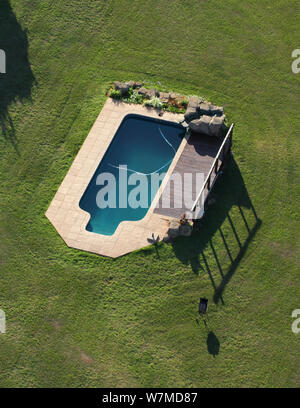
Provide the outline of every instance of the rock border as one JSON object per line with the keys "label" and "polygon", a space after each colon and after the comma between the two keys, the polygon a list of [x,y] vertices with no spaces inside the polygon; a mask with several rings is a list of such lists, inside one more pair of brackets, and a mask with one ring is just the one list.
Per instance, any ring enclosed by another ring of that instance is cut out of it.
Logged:
{"label": "rock border", "polygon": [[165,111],[184,114],[184,120],[192,133],[201,134],[219,138],[222,137],[227,128],[225,123],[226,117],[223,107],[217,106],[196,96],[187,97],[183,95],[171,92],[161,92],[154,88],[150,89],[146,88],[142,82],[137,82],[133,81],[125,82],[115,81],[113,85],[109,90],[107,94],[114,99],[119,99],[128,103],[138,103]]}

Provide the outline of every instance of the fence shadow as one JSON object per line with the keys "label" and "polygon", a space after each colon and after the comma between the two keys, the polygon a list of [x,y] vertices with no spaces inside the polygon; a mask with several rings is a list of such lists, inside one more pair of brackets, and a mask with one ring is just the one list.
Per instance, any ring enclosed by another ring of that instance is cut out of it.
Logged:
{"label": "fence shadow", "polygon": [[[190,264],[194,273],[198,274],[201,270],[207,272],[214,289],[214,295],[213,299],[216,304],[220,301],[224,303],[222,296],[225,288],[235,272],[246,251],[249,244],[260,227],[261,221],[258,217],[248,193],[243,179],[237,164],[231,155],[225,167],[223,175],[218,179],[208,200],[214,203],[209,205],[202,220],[197,222],[195,230],[190,237],[178,237],[172,244],[175,255],[184,264]],[[238,234],[237,229],[230,215],[230,211],[233,206],[237,206],[240,214],[240,222],[245,225],[247,232],[247,238],[242,242]],[[222,261],[215,248],[212,239],[216,234],[220,235],[222,241],[231,265],[224,270],[222,265]],[[221,228],[225,220],[228,221],[238,246],[239,250],[237,255],[233,255],[232,251]],[[217,285],[215,281],[213,273],[206,257],[205,252],[208,248],[212,251],[221,279],[221,283]],[[253,215],[254,223],[251,227],[244,214],[243,208],[250,210]]]}
{"label": "fence shadow", "polygon": [[6,53],[6,74],[0,74],[0,122],[3,139],[11,143],[17,151],[17,140],[13,121],[8,112],[8,108],[11,103],[16,102],[22,103],[25,99],[31,99],[31,90],[35,80],[34,76],[31,69],[28,57],[28,45],[27,32],[20,26],[12,9],[9,0],[1,0],[0,5],[0,48]]}

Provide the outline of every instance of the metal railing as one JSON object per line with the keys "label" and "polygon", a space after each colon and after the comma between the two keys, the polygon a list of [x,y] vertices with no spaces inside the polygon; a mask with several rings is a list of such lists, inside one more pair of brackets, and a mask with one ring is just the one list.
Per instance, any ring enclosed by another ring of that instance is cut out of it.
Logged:
{"label": "metal railing", "polygon": [[[209,193],[214,183],[215,178],[222,164],[223,160],[231,148],[232,142],[232,138],[234,123],[232,123],[225,137],[215,158],[210,170],[200,191],[191,209],[191,212],[195,212],[197,209],[197,214],[201,213],[203,216],[204,212],[204,206],[205,202],[204,195],[206,188]],[[211,179],[213,174],[214,172],[214,180]]]}

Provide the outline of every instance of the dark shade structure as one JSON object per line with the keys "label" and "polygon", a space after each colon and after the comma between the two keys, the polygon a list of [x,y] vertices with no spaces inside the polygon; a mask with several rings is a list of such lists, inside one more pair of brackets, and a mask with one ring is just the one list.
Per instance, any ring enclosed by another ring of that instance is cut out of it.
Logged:
{"label": "dark shade structure", "polygon": [[199,306],[198,308],[199,314],[205,314],[207,311],[208,303],[208,299],[204,298],[200,298]]}

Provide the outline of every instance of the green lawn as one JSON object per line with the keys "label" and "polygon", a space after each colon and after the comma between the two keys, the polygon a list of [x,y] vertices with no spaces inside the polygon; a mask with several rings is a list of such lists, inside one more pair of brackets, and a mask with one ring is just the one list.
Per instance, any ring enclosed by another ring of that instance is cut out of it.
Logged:
{"label": "green lawn", "polygon": [[[126,386],[247,387],[298,387],[300,383],[299,336],[291,332],[292,310],[300,308],[299,241],[299,182],[300,76],[291,73],[291,52],[300,47],[299,0],[234,0],[186,1],[109,0],[105,1],[59,0],[0,0],[0,47],[6,51],[8,59],[7,75],[0,75],[0,117],[2,128],[0,139],[0,306],[7,314],[7,333],[0,336],[0,387],[117,387]],[[235,122],[234,155],[216,189],[217,203],[209,209],[201,231],[189,240],[182,239],[172,246],[160,244],[157,252],[150,247],[114,260],[68,248],[44,215],[47,208],[105,101],[105,90],[112,80],[140,80],[188,95],[203,95],[213,103],[225,106],[228,122]],[[201,295],[209,297],[209,327],[196,323],[198,300]]]}

